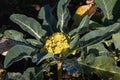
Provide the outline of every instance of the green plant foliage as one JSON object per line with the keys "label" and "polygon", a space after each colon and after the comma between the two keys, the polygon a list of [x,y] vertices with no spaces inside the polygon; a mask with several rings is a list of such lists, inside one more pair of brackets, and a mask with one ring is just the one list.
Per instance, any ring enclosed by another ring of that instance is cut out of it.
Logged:
{"label": "green plant foliage", "polygon": [[57,25],[57,29],[62,32],[66,32],[64,33],[68,32],[68,27],[67,27],[69,19],[70,19],[70,15],[68,14],[70,14],[68,8],[67,7],[70,1],[71,0],[60,0],[57,7],[57,12],[58,20]]}
{"label": "green plant foliage", "polygon": [[9,51],[5,59],[4,63],[4,67],[7,68],[15,62],[16,62],[24,58],[31,58],[32,56],[31,55],[35,50],[35,49],[28,46],[22,45],[16,45],[16,46],[9,50]]}
{"label": "green plant foliage", "polygon": [[0,33],[0,38],[4,35]]}
{"label": "green plant foliage", "polygon": [[117,33],[112,35],[112,40],[113,38],[114,44],[116,49],[120,50],[120,43],[119,45],[120,41],[120,32]]}
{"label": "green plant foliage", "polygon": [[26,31],[37,39],[41,39],[41,37],[45,36],[46,32],[47,31],[43,30],[41,26],[35,19],[27,17],[27,16],[20,14],[22,15],[18,14],[14,14],[12,15],[11,15],[10,19],[14,22],[20,25],[21,28]]}
{"label": "green plant foliage", "polygon": [[82,20],[78,27],[69,32],[69,36],[70,34],[71,36],[75,34],[82,34],[86,32],[88,30],[89,26],[89,17],[87,16],[85,16]]}
{"label": "green plant foliage", "polygon": [[[42,70],[41,69],[43,68],[37,67],[32,67],[27,69],[26,69],[23,74],[18,72],[16,74],[15,72],[13,73],[11,72],[7,73],[7,77],[4,79],[6,80],[10,79],[15,80],[39,80],[37,79],[45,80],[42,78],[44,78],[42,74],[43,74]],[[44,70],[45,70],[45,69],[44,68]],[[39,71],[40,71],[40,72],[39,73]]]}
{"label": "green plant foliage", "polygon": [[10,80],[8,79],[15,80],[23,80],[22,75],[22,74],[18,72],[14,73],[16,72],[8,72],[6,75],[8,76],[4,78],[6,79],[4,80]]}
{"label": "green plant foliage", "polygon": [[73,49],[77,48],[79,43],[78,44],[80,37],[80,35],[78,34],[74,35],[76,36],[72,36],[74,37],[70,43],[70,48],[72,49],[75,48]]}
{"label": "green plant foliage", "polygon": [[83,48],[90,45],[100,42],[104,41],[106,39],[110,38],[111,35],[119,31],[120,27],[120,24],[119,23],[115,23],[115,24],[102,28],[98,30],[94,30],[83,36],[80,40],[80,44],[82,48]]}
{"label": "green plant foliage", "polygon": [[49,58],[53,58],[54,57],[53,53],[41,53],[40,55],[39,53],[37,64],[39,64],[44,60]]}
{"label": "green plant foliage", "polygon": [[27,41],[29,45],[30,44],[34,46],[39,48],[43,47],[43,43],[35,39],[26,39],[26,43]]}
{"label": "green plant foliage", "polygon": [[8,38],[13,40],[18,41],[24,42],[25,40],[23,37],[23,33],[13,30],[6,30],[4,33],[4,35]]}
{"label": "green plant foliage", "polygon": [[[50,66],[52,65],[56,66],[59,61],[61,63],[61,67],[60,69],[66,70],[68,74],[73,75],[79,74],[78,75],[86,73],[90,74],[92,72],[96,73],[96,74],[104,79],[111,77],[115,80],[119,80],[120,78],[120,67],[118,67],[115,63],[114,57],[116,57],[116,56],[111,50],[110,52],[110,47],[113,43],[115,46],[115,48],[119,50],[119,44],[120,34],[118,33],[120,29],[120,23],[118,22],[114,22],[112,21],[114,17],[112,12],[117,0],[112,1],[112,0],[107,1],[103,0],[95,0],[96,3],[98,7],[99,7],[103,10],[104,16],[105,14],[104,20],[108,20],[109,23],[109,20],[112,24],[106,23],[104,24],[109,26],[103,26],[103,24],[98,23],[95,21],[90,20],[88,16],[85,16],[80,23],[78,27],[77,26],[73,26],[74,23],[70,23],[74,29],[70,31],[70,27],[68,26],[68,22],[69,22],[71,18],[68,6],[71,0],[59,0],[57,7],[57,19],[52,13],[52,8],[48,5],[43,6],[39,12],[38,17],[40,20],[43,20],[43,22],[41,21],[41,25],[39,22],[32,18],[26,16],[22,14],[14,14],[10,16],[10,19],[17,24],[25,31],[29,33],[31,35],[37,39],[32,38],[30,39],[23,39],[24,35],[20,32],[13,30],[8,30],[4,32],[4,35],[8,37],[7,38],[20,42],[25,42],[24,44],[15,46],[8,51],[8,53],[5,58],[4,64],[4,68],[8,68],[9,67],[16,62],[21,60],[24,58],[30,58],[34,64],[31,68],[27,68],[23,73],[24,74],[17,74],[20,78],[20,80],[36,80],[40,79],[43,80],[44,74],[43,76],[43,72],[47,72],[49,73],[51,68],[54,68]],[[15,77],[13,78],[19,80],[17,77],[12,74],[7,73],[8,77]],[[64,48],[62,49],[61,43],[62,42],[58,42],[64,40],[66,43],[62,46],[68,46]],[[61,53],[59,54],[55,54],[55,51]],[[77,53],[73,54],[71,54],[75,51]],[[59,32],[58,33],[58,35],[53,33]],[[51,44],[56,46],[54,46],[50,47]],[[63,49],[61,51],[58,50]],[[61,70],[57,70],[55,71],[59,71]],[[59,35],[60,32],[61,35]],[[62,37],[63,40],[61,40]],[[55,47],[58,46],[60,47]]]}
{"label": "green plant foliage", "polygon": [[105,47],[103,44],[104,43],[98,43],[93,45],[87,46],[87,53],[89,54],[93,54],[97,56],[106,55],[110,54],[109,53],[109,52]]}
{"label": "green plant foliage", "polygon": [[[93,72],[99,75],[99,76],[104,78],[105,79],[109,78],[110,77],[114,78],[112,79],[115,80],[119,80],[120,76],[120,72],[119,74],[120,70],[120,68],[115,65],[115,62],[113,58],[109,56],[97,56],[99,57],[94,57],[94,61],[93,62],[92,60],[92,64],[88,64],[85,62],[80,62],[80,63],[84,69],[85,73],[86,73],[90,74],[88,73]],[[91,58],[93,60],[93,58],[89,57],[87,57],[87,63],[89,59],[89,62],[91,62]]]}
{"label": "green plant foliage", "polygon": [[117,0],[112,1],[114,0],[109,0],[109,2],[106,0],[95,0],[95,2],[97,5],[98,6],[103,10],[105,16],[104,19],[107,18],[105,19],[112,20],[113,18],[113,13],[112,15],[113,8],[114,8],[117,1]]}
{"label": "green plant foliage", "polygon": [[52,10],[50,6],[48,5],[44,5],[46,6],[43,6],[39,12],[38,17],[43,20],[43,24],[42,24],[44,29],[46,29],[48,34],[50,35],[56,31],[58,31],[56,29],[57,21],[53,15],[52,14]]}
{"label": "green plant foliage", "polygon": [[23,76],[24,80],[35,80],[39,79],[43,80],[44,77],[43,76],[42,74],[41,76],[42,72],[41,73],[41,74],[36,77],[35,77],[37,73],[40,73],[38,72],[42,70],[41,69],[36,67],[31,67],[33,68],[29,68],[24,72],[22,78]]}
{"label": "green plant foliage", "polygon": [[78,63],[76,59],[70,59],[72,60],[63,61],[63,69],[66,70],[67,70],[68,74],[73,75],[78,74],[79,75],[83,73],[83,69],[82,68]]}

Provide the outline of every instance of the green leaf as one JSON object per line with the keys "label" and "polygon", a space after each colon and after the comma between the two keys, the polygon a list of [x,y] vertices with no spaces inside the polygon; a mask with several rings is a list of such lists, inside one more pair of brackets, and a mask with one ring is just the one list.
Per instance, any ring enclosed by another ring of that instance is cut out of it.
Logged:
{"label": "green leaf", "polygon": [[13,40],[18,41],[24,42],[26,40],[23,38],[23,34],[20,32],[13,30],[6,30],[4,33],[4,35],[8,38]]}
{"label": "green leaf", "polygon": [[4,35],[0,33],[0,38]]}
{"label": "green leaf", "polygon": [[43,45],[43,43],[35,39],[26,39],[27,42],[32,45],[36,47],[41,48]]}
{"label": "green leaf", "polygon": [[119,31],[120,29],[120,24],[119,23],[115,23],[115,24],[102,28],[99,30],[94,30],[88,33],[81,38],[79,43],[80,43],[81,48],[84,48],[90,45],[98,43],[103,41],[109,38],[110,36],[111,38],[111,35]]}
{"label": "green leaf", "polygon": [[79,43],[80,35],[78,34],[74,35],[76,36],[72,36],[74,37],[72,41],[70,41],[70,49],[77,48]]}
{"label": "green leaf", "polygon": [[49,35],[55,32],[53,31],[56,31],[56,27],[57,21],[53,15],[52,16],[52,11],[50,6],[48,5],[46,5],[41,8],[39,13],[38,16],[40,19],[43,19],[43,24],[42,24],[47,31]]}
{"label": "green leaf", "polygon": [[4,64],[4,68],[6,68],[13,64],[13,63],[18,61],[24,58],[28,58],[27,57],[31,58],[31,56],[30,56],[35,50],[35,49],[28,46],[22,45],[17,45],[15,46],[9,50],[5,58]]}
{"label": "green leaf", "polygon": [[117,19],[120,19],[120,1],[118,0],[117,0],[112,13],[113,13],[115,23],[116,21],[120,21]]}
{"label": "green leaf", "polygon": [[34,19],[21,14],[14,14],[10,16],[10,19],[17,24],[24,30],[26,31],[33,36],[38,39],[41,39],[44,35],[45,37],[46,31],[42,29],[40,24]]}
{"label": "green leaf", "polygon": [[90,53],[92,54],[87,55],[85,59],[85,63],[89,65],[94,63],[95,59],[95,57],[94,53]]}
{"label": "green leaf", "polygon": [[78,63],[77,60],[73,59],[64,61],[63,62],[62,66],[64,70],[66,70],[69,75],[72,75],[76,74],[81,75],[79,74],[83,73],[83,71],[81,67]]}
{"label": "green leaf", "polygon": [[120,32],[117,33],[112,35],[113,42],[115,46],[116,49],[120,50]]}
{"label": "green leaf", "polygon": [[54,57],[53,53],[41,53],[38,55],[38,59],[37,64],[40,64],[43,60]]}
{"label": "green leaf", "polygon": [[17,72],[7,72],[6,77],[5,75],[5,80],[24,80],[21,73]]}
{"label": "green leaf", "polygon": [[97,55],[108,55],[109,51],[107,50],[103,44],[104,43],[99,43],[97,44],[91,45],[87,47],[87,50],[88,54],[92,54],[90,53]]}
{"label": "green leaf", "polygon": [[103,25],[91,20],[89,22],[89,29],[94,29],[92,30],[99,29],[102,27],[105,27]]}
{"label": "green leaf", "polygon": [[118,0],[108,0],[110,1],[104,0],[95,0],[95,2],[97,5],[99,7],[103,10],[105,18],[104,16],[104,20],[106,18],[109,20],[113,19],[113,17],[112,12],[115,5],[117,1]]}
{"label": "green leaf", "polygon": [[115,65],[115,62],[113,58],[108,56],[97,56],[99,57],[95,57],[94,62],[94,63],[89,65],[83,62],[80,62],[81,66],[84,68],[84,72],[88,74],[90,74],[92,72],[96,73],[97,75],[104,79],[105,79],[110,77],[114,79],[112,80],[119,80],[120,79],[120,75],[119,71],[120,73],[120,68]]}
{"label": "green leaf", "polygon": [[38,75],[35,79],[35,75],[36,77],[37,73],[40,73],[38,72],[42,70],[41,69],[34,67],[30,67],[32,68],[28,68],[23,74],[23,76],[24,80],[40,80],[38,79],[43,80],[43,75],[42,71],[39,75],[39,77]]}
{"label": "green leaf", "polygon": [[69,32],[69,35],[73,35],[77,33],[78,34],[82,34],[86,32],[88,30],[89,26],[89,17],[87,16],[85,16],[82,20],[78,27]]}
{"label": "green leaf", "polygon": [[67,7],[69,3],[71,0],[59,0],[59,2],[57,8],[57,14],[58,20],[57,25],[57,29],[59,29],[59,31],[63,32],[67,32],[68,30],[67,31],[68,26],[68,22],[70,18],[70,14],[68,8]]}

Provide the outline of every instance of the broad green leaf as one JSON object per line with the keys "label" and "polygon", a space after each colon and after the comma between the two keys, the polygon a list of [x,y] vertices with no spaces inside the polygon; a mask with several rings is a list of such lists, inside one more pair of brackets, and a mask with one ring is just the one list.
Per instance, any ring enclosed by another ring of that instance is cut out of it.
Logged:
{"label": "broad green leaf", "polygon": [[115,22],[120,20],[117,19],[120,19],[120,0],[117,0],[112,12],[113,16],[114,16],[114,20]]}
{"label": "broad green leaf", "polygon": [[37,64],[40,64],[43,60],[54,57],[53,53],[41,53],[38,55],[38,59]]}
{"label": "broad green leaf", "polygon": [[71,49],[76,48],[78,47],[80,36],[79,34],[75,34],[77,35],[73,36],[73,38],[70,42],[70,47]]}
{"label": "broad green leaf", "polygon": [[59,31],[64,32],[66,33],[67,31],[68,26],[68,22],[70,18],[70,14],[68,8],[67,7],[69,3],[71,0],[59,0],[59,2],[57,8],[57,14],[58,20],[57,25],[57,29],[59,29]]}
{"label": "broad green leaf", "polygon": [[115,46],[116,49],[120,50],[120,32],[117,33],[112,35],[113,42]]}
{"label": "broad green leaf", "polygon": [[103,26],[103,25],[91,20],[89,22],[89,29],[99,29],[105,26]]}
{"label": "broad green leaf", "polygon": [[43,80],[43,72],[41,72],[36,78],[35,76],[41,71],[43,71],[41,69],[34,67],[30,67],[32,68],[28,68],[23,74],[23,76],[24,80],[40,80],[38,79]]}
{"label": "broad green leaf", "polygon": [[87,55],[85,59],[85,63],[89,65],[94,63],[96,55],[94,53],[90,53],[92,54]]}
{"label": "broad green leaf", "polygon": [[4,35],[0,33],[0,38]]}
{"label": "broad green leaf", "polygon": [[74,35],[75,33],[82,34],[86,32],[88,30],[89,26],[89,17],[87,16],[85,16],[82,20],[78,27],[69,32],[69,35]]}
{"label": "broad green leaf", "polygon": [[43,43],[35,39],[26,39],[27,42],[32,45],[36,47],[41,48],[43,45]]}
{"label": "broad green leaf", "polygon": [[18,41],[24,42],[26,40],[23,38],[23,34],[20,32],[13,30],[6,30],[4,33],[4,35],[8,38],[13,40]]}
{"label": "broad green leaf", "polygon": [[88,74],[90,74],[92,72],[96,73],[97,75],[104,79],[111,77],[114,79],[112,80],[119,80],[120,78],[120,68],[115,65],[115,62],[113,58],[108,56],[97,56],[99,57],[95,57],[94,62],[93,64],[89,64],[82,62],[80,62],[80,65],[84,68],[84,72]]}
{"label": "broad green leaf", "polygon": [[5,68],[7,68],[15,62],[16,62],[24,58],[28,58],[27,57],[31,58],[31,54],[35,51],[35,49],[28,46],[22,45],[17,45],[13,47],[8,51],[8,52],[5,58],[4,65]]}
{"label": "broad green leaf", "polygon": [[77,60],[73,59],[64,61],[63,62],[62,66],[64,71],[65,69],[69,75],[75,75],[75,74],[79,75],[83,73],[83,69],[81,67],[78,63]]}
{"label": "broad green leaf", "polygon": [[109,20],[113,19],[113,14],[112,16],[113,13],[112,12],[117,1],[118,0],[95,0],[95,2],[97,5],[99,7],[103,10],[105,18],[103,19],[107,18]]}
{"label": "broad green leaf", "polygon": [[24,80],[21,73],[17,72],[7,72],[5,79],[6,80]]}
{"label": "broad green leaf", "polygon": [[104,47],[103,43],[99,43],[97,44],[91,45],[87,47],[87,50],[88,54],[92,54],[90,53],[97,55],[108,55],[109,51]]}
{"label": "broad green leaf", "polygon": [[52,11],[50,6],[48,5],[46,5],[42,7],[39,12],[38,17],[41,19],[43,19],[43,24],[42,24],[47,31],[49,35],[55,32],[53,31],[56,31],[56,27],[57,21],[53,15],[52,16]]}
{"label": "broad green leaf", "polygon": [[24,30],[26,31],[33,36],[38,39],[41,39],[44,35],[45,37],[46,31],[42,29],[41,25],[34,19],[21,14],[14,14],[10,16],[10,19],[17,24]]}
{"label": "broad green leaf", "polygon": [[99,30],[94,30],[88,33],[81,38],[79,43],[80,43],[81,48],[84,48],[90,45],[101,42],[109,38],[110,36],[111,38],[111,35],[119,31],[120,29],[120,24],[119,23],[115,23],[115,24],[108,26],[104,28],[102,28]]}

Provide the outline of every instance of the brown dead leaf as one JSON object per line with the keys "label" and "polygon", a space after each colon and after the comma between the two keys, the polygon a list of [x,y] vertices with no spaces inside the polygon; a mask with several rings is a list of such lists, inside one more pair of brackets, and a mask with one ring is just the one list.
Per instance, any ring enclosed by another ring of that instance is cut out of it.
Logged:
{"label": "brown dead leaf", "polygon": [[87,15],[90,17],[95,13],[97,8],[96,4],[89,4],[87,5],[83,5],[81,6],[77,9],[75,14],[76,14],[82,17],[83,15],[83,18],[86,14]]}
{"label": "brown dead leaf", "polygon": [[13,47],[13,46],[10,40],[5,37],[4,36],[1,40],[0,38],[0,54],[4,56],[6,56],[7,53],[10,48]]}
{"label": "brown dead leaf", "polygon": [[0,69],[0,80],[3,80],[4,76],[6,72],[6,70],[2,69]]}
{"label": "brown dead leaf", "polygon": [[97,8],[97,7],[95,3],[93,4],[91,4],[83,5],[79,7],[78,8],[75,13],[74,16],[74,25],[77,26],[78,26],[84,16],[88,15],[90,19],[95,13]]}

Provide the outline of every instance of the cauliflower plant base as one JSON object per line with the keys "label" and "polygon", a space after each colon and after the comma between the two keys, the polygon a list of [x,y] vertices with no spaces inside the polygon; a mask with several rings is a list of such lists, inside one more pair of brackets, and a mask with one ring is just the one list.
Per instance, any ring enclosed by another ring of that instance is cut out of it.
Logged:
{"label": "cauliflower plant base", "polygon": [[56,33],[55,33],[51,36],[47,38],[45,44],[44,48],[49,52],[56,54],[60,54],[68,52],[70,47],[69,42],[69,38],[70,40],[69,36],[66,35],[62,33],[58,32]]}

